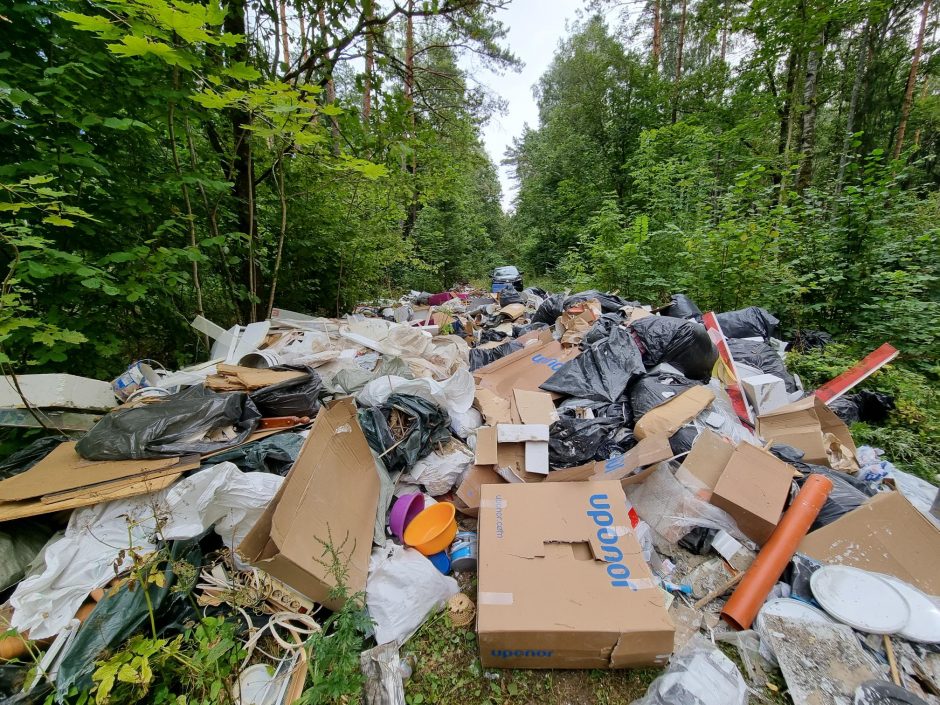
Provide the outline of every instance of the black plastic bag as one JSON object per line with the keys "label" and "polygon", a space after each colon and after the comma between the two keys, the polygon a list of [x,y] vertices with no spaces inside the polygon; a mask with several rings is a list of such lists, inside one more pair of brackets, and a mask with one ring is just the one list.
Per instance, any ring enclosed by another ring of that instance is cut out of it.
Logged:
{"label": "black plastic bag", "polygon": [[705,327],[693,321],[661,316],[649,316],[633,321],[631,327],[643,357],[644,364],[648,367],[653,367],[662,363],[667,363],[677,368],[687,377],[698,380],[708,381],[718,357],[718,352],[711,340]]}
{"label": "black plastic bag", "polygon": [[717,320],[726,338],[736,338],[761,337],[768,340],[775,335],[779,320],[763,308],[754,306],[743,309],[717,314]]}
{"label": "black plastic bag", "polygon": [[692,448],[695,442],[702,431],[702,428],[690,423],[680,427],[669,439],[670,448],[674,454],[688,453]]}
{"label": "black plastic bag", "polygon": [[713,541],[719,530],[697,526],[679,540],[678,545],[683,548],[696,555],[705,555],[709,553],[711,549]]}
{"label": "black plastic bag", "polygon": [[633,379],[643,374],[644,368],[640,353],[629,332],[621,328],[614,328],[609,337],[591,346],[577,357],[563,364],[540,388],[544,390],[592,400],[614,402],[620,397]]}
{"label": "black plastic bag", "polygon": [[[94,460],[138,459],[209,453],[242,443],[257,427],[262,415],[245,392],[218,393],[201,386],[194,386],[170,396],[163,401],[134,408],[122,408],[108,414],[77,442],[76,450],[84,458]],[[234,425],[235,437],[224,441],[186,440],[194,436]]]}
{"label": "black plastic bag", "polygon": [[621,311],[611,313],[605,313],[597,320],[589,331],[584,336],[581,343],[581,347],[585,348],[598,342],[607,339],[613,329],[623,321],[623,316]]}
{"label": "black plastic bag", "polygon": [[858,402],[855,400],[854,395],[844,395],[836,399],[832,400],[827,404],[828,408],[838,416],[847,426],[856,423],[860,420],[860,410]]}
{"label": "black plastic bag", "polygon": [[521,293],[517,291],[513,286],[508,286],[500,290],[498,296],[499,306],[504,307],[513,304],[524,304],[524,299]]}
{"label": "black plastic bag", "polygon": [[833,342],[832,335],[824,331],[808,330],[796,330],[793,339],[787,344],[787,350],[795,349],[800,352],[804,352],[815,349],[822,349]]}
{"label": "black plastic bag", "polygon": [[531,323],[522,325],[513,325],[512,330],[512,337],[517,338],[530,332],[538,330],[544,330],[549,328],[548,324],[540,322]]}
{"label": "black plastic bag", "polygon": [[889,413],[896,408],[895,400],[893,396],[885,393],[869,390],[861,390],[853,396],[859,405],[859,417],[862,422],[880,424],[887,420]]}
{"label": "black plastic bag", "polygon": [[213,456],[204,461],[203,465],[213,465],[223,462],[231,462],[244,472],[268,472],[285,477],[298,456],[305,438],[298,433],[286,431],[245,444]]}
{"label": "black plastic bag", "polygon": [[[304,368],[308,377],[289,380],[266,387],[251,394],[250,398],[264,417],[295,416],[302,417],[306,416],[311,417],[315,416],[320,407],[319,398],[324,391],[322,381],[318,373],[311,368]],[[278,370],[282,369],[289,370],[298,368],[282,367],[277,367]]]}
{"label": "black plastic bag", "polygon": [[[382,405],[358,410],[358,416],[361,427],[372,450],[381,455],[387,469],[391,473],[407,469],[434,450],[435,444],[446,442],[451,438],[449,414],[436,404],[420,397],[409,395],[393,394]],[[400,437],[396,438],[390,427],[390,419],[393,410],[398,410],[407,425]]]}
{"label": "black plastic bag", "polygon": [[770,374],[784,380],[786,391],[791,393],[797,391],[797,386],[794,378],[788,371],[784,362],[774,349],[767,342],[729,338],[727,342],[731,355],[735,361],[759,369],[766,374]]}
{"label": "black plastic bag", "polygon": [[837,520],[842,516],[866,503],[870,499],[870,495],[853,485],[851,476],[825,467],[803,463],[795,464],[805,476],[797,480],[797,484],[801,487],[812,474],[824,475],[832,481],[833,487],[812,526],[811,531],[827,525]]}
{"label": "black plastic bag", "polygon": [[560,468],[573,467],[599,458],[598,452],[615,432],[619,430],[620,424],[617,419],[607,418],[581,419],[569,417],[562,417],[550,426],[549,447],[549,463],[552,468]]}
{"label": "black plastic bag", "polygon": [[561,402],[557,408],[558,413],[562,416],[575,417],[578,409],[590,409],[594,414],[595,418],[599,417],[617,419],[621,427],[632,427],[633,423],[632,411],[628,395],[625,391],[615,402],[598,401],[571,397]]}
{"label": "black plastic bag", "polygon": [[675,294],[670,297],[672,303],[659,312],[663,315],[671,317],[701,321],[702,312],[697,306],[691,298],[684,294]]}
{"label": "black plastic bag", "polygon": [[565,294],[553,294],[545,299],[530,319],[531,323],[544,323],[550,325],[554,325],[557,319],[563,312],[563,305],[565,298]]}
{"label": "black plastic bag", "polygon": [[634,416],[637,420],[654,408],[669,401],[688,389],[697,386],[701,387],[702,383],[679,375],[664,373],[646,374],[634,382],[629,389],[630,404]]}
{"label": "black plastic bag", "polygon": [[11,477],[27,470],[44,458],[63,442],[69,440],[66,436],[57,435],[39,438],[23,448],[10,455],[0,463],[0,479],[5,479]]}
{"label": "black plastic bag", "polygon": [[519,350],[524,346],[520,343],[512,340],[508,340],[497,347],[483,349],[479,348],[470,348],[469,355],[470,371],[474,371]]}
{"label": "black plastic bag", "polygon": [[528,293],[539,297],[543,299],[549,294],[545,290],[539,287],[526,287],[523,291],[523,293]]}
{"label": "black plastic bag", "polygon": [[801,553],[795,553],[784,572],[782,580],[791,586],[791,597],[807,602],[813,602],[814,598],[811,587],[810,580],[812,576],[823,564]]}
{"label": "black plastic bag", "polygon": [[490,342],[498,342],[508,338],[507,334],[502,332],[491,329],[484,329],[480,331],[479,344],[484,344]]}
{"label": "black plastic bag", "polygon": [[639,302],[629,302],[615,295],[607,293],[603,293],[596,290],[589,290],[573,294],[564,299],[562,308],[567,309],[572,306],[590,300],[595,299],[599,302],[604,313],[614,312],[619,310],[625,306],[640,306]]}

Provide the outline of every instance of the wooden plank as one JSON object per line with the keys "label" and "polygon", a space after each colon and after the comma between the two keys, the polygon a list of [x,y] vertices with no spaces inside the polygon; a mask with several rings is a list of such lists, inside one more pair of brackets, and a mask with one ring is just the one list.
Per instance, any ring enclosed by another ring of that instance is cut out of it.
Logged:
{"label": "wooden plank", "polygon": [[725,386],[733,407],[740,420],[750,428],[754,428],[754,417],[746,398],[735,363],[720,325],[714,312],[708,312],[703,315],[703,323],[718,351],[719,357],[731,373],[733,377],[733,381]]}
{"label": "wooden plank", "polygon": [[899,351],[888,343],[885,343],[853,366],[845,372],[821,386],[813,394],[827,405],[847,392],[878,370],[892,361],[899,355]]}

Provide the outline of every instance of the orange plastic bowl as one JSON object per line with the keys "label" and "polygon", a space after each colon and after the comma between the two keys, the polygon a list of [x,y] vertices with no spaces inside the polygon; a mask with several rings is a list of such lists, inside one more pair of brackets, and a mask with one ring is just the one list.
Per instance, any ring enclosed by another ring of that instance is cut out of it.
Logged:
{"label": "orange plastic bowl", "polygon": [[409,546],[413,547],[426,556],[443,551],[451,544],[457,533],[457,526],[455,516],[455,506],[448,502],[440,502],[425,509],[414,518],[407,526],[404,533],[404,542]]}

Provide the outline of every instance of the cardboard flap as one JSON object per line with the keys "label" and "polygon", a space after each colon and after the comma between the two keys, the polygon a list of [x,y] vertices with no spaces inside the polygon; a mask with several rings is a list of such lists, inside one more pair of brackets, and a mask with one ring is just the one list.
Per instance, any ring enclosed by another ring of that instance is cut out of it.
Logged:
{"label": "cardboard flap", "polygon": [[635,437],[641,439],[655,435],[671,436],[683,425],[702,412],[708,405],[714,401],[714,392],[706,386],[697,385],[686,390],[662,404],[653,408],[641,417],[636,423],[634,430]]}
{"label": "cardboard flap", "polygon": [[478,429],[476,433],[475,464],[480,465],[496,465],[498,461],[497,452],[497,430],[495,426],[485,426]]}
{"label": "cardboard flap", "polygon": [[690,452],[685,459],[677,472],[677,478],[684,481],[691,475],[691,481],[685,484],[704,487],[709,490],[713,490],[734,452],[734,446],[719,435],[706,428],[695,441]]}
{"label": "cardboard flap", "polygon": [[515,406],[522,424],[542,424],[549,425],[558,420],[558,415],[550,394],[521,389],[514,389],[514,396]]}
{"label": "cardboard flap", "polygon": [[524,348],[480,368],[473,373],[478,387],[488,389],[508,401],[513,398],[516,389],[538,392],[540,385],[546,381],[566,362],[580,355],[580,348],[563,348],[559,342],[553,340],[550,331],[544,331],[535,342],[527,344]]}
{"label": "cardboard flap", "polygon": [[638,444],[621,456],[617,456],[606,461],[595,463],[594,479],[615,480],[620,480],[629,476],[637,469],[660,462],[672,457],[673,453],[667,436],[655,435],[641,439]]}

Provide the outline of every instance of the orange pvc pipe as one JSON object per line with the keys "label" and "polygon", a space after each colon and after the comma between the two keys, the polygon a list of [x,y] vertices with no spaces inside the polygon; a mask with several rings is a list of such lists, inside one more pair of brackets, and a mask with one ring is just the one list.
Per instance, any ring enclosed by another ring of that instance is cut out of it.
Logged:
{"label": "orange pvc pipe", "polygon": [[796,551],[797,547],[815,520],[833,488],[832,480],[822,475],[814,474],[809,477],[800,491],[721,612],[722,618],[736,629],[749,629],[765,600]]}

